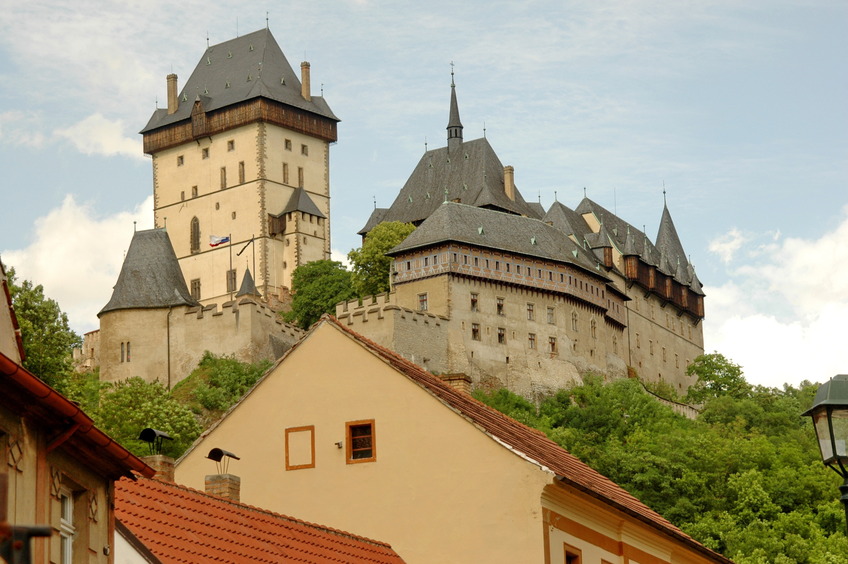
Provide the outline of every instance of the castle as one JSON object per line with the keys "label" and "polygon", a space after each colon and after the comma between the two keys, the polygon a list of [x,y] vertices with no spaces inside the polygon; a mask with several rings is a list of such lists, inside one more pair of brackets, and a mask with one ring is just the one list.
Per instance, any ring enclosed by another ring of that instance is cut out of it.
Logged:
{"label": "castle", "polygon": [[438,373],[468,375],[475,386],[494,388],[506,387],[531,399],[548,394],[594,370],[610,377],[626,377],[630,366],[643,380],[666,383],[683,393],[694,381],[685,371],[691,360],[703,353],[704,292],[692,266],[688,261],[668,209],[664,206],[657,238],[652,244],[647,235],[586,197],[574,210],[556,201],[546,212],[539,204],[525,202],[515,184],[513,166],[503,166],[486,138],[464,142],[455,87],[452,79],[447,146],[426,152],[389,209],[375,209],[361,233],[363,237],[381,221],[400,221],[414,224],[418,228],[390,253],[394,259],[391,293],[337,305],[337,317],[356,331]]}
{"label": "castle", "polygon": [[[643,380],[666,383],[683,392],[693,381],[685,372],[690,361],[703,352],[704,294],[665,205],[655,240],[586,197],[574,210],[556,201],[547,211],[538,203],[525,201],[515,183],[515,168],[503,165],[486,138],[465,141],[452,74],[446,147],[426,151],[390,208],[375,209],[361,233],[362,237],[384,220],[414,223],[418,229],[390,253],[394,261],[391,293],[337,305],[337,318],[357,331],[438,374],[461,374],[477,387],[507,387],[530,398],[545,395],[593,370],[615,378],[637,373]],[[167,76],[168,108],[157,109],[143,130],[145,152],[152,155],[155,229],[136,233],[111,300],[100,313],[101,331],[89,334],[78,362],[101,366],[104,379],[119,380],[136,374],[173,383],[188,374],[205,349],[251,361],[278,356],[299,338],[300,330],[280,322],[274,311],[288,299],[292,271],[301,264],[330,257],[329,144],[337,139],[337,119],[324,99],[310,93],[310,65],[303,62],[299,81],[269,30],[265,29],[208,48],[180,93],[175,74]]]}

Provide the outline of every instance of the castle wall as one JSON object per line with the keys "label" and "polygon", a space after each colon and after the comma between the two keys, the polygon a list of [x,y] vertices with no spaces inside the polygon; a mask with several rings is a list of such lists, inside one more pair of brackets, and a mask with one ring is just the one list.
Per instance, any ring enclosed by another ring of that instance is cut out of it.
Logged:
{"label": "castle wall", "polygon": [[[219,310],[217,306],[208,306],[201,308],[177,307],[169,309],[138,310],[120,310],[106,313],[101,318],[101,331],[103,335],[101,377],[102,381],[117,381],[137,376],[149,381],[158,380],[167,386],[174,386],[196,368],[205,351],[218,355],[231,355],[241,361],[254,363],[264,359],[273,360],[278,358],[302,336],[303,332],[295,327],[281,322],[273,310],[247,297],[235,302],[227,302]],[[126,343],[130,343],[131,357],[126,359]],[[124,358],[121,362],[121,343],[124,347]]]}

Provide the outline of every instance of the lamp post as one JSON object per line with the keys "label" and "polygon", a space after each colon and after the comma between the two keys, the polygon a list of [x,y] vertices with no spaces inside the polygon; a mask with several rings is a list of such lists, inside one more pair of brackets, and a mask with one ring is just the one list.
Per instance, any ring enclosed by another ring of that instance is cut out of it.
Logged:
{"label": "lamp post", "polygon": [[813,406],[801,415],[812,417],[820,449],[823,462],[843,478],[844,482],[839,488],[846,513],[846,523],[848,523],[848,450],[846,446],[848,442],[848,375],[842,374],[835,376],[817,390]]}

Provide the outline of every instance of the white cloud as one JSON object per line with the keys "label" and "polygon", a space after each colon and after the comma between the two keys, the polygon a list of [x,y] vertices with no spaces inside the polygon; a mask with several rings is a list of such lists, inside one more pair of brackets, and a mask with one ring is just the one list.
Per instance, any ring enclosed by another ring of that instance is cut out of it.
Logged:
{"label": "white cloud", "polygon": [[118,276],[125,252],[132,238],[134,220],[139,230],[152,227],[152,195],[131,210],[99,218],[91,205],[77,203],[72,195],[67,195],[59,208],[51,210],[35,222],[33,241],[25,249],[2,251],[3,264],[14,266],[18,277],[44,286],[45,294],[56,300],[67,315],[73,329],[79,332],[86,332],[100,327],[96,313],[107,303]]}
{"label": "white cloud", "polygon": [[748,261],[744,266],[730,272],[730,280],[721,286],[704,288],[707,295],[707,320],[705,326],[706,351],[717,350],[744,367],[747,379],[752,383],[777,386],[785,382],[796,384],[802,380],[821,381],[835,374],[848,371],[848,355],[845,351],[844,323],[848,316],[848,246],[844,245],[848,232],[848,207],[840,224],[832,231],[812,240],[789,238],[781,240],[770,233],[765,235],[769,241],[753,250],[744,258]]}
{"label": "white cloud", "polygon": [[339,262],[343,264],[346,269],[351,270],[351,264],[347,257],[347,253],[344,252],[337,249],[331,249],[331,260]]}
{"label": "white cloud", "polygon": [[124,136],[125,126],[123,120],[109,120],[98,112],[87,117],[81,121],[65,129],[57,129],[54,134],[69,141],[82,153],[88,155],[102,155],[106,156],[121,155],[142,159],[144,157],[140,140],[134,137]]}
{"label": "white cloud", "polygon": [[736,228],[732,228],[729,232],[712,240],[709,244],[709,251],[717,254],[724,263],[731,262],[735,254],[748,239]]}

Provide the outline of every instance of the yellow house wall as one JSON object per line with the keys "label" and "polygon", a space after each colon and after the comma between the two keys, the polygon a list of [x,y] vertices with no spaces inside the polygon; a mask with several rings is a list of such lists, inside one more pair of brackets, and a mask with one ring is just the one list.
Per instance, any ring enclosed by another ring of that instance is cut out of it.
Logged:
{"label": "yellow house wall", "polygon": [[112,561],[103,548],[110,546],[113,517],[110,502],[112,487],[111,482],[99,476],[89,467],[72,458],[61,447],[47,454],[47,438],[41,429],[28,421],[0,408],[0,453],[2,457],[0,472],[8,474],[8,494],[7,519],[11,525],[51,525],[55,531],[52,537],[32,540],[33,562],[58,564],[60,560],[60,539],[58,534],[61,515],[61,507],[54,484],[67,488],[74,498],[74,523],[77,533],[73,543],[74,562],[99,563],[105,564]]}
{"label": "yellow house wall", "polygon": [[[230,471],[241,477],[241,500],[249,503],[391,543],[407,562],[543,562],[543,541],[539,494],[552,475],[507,450],[331,325],[324,325],[315,330],[176,466],[176,482],[203,489],[205,476],[214,470],[214,465],[204,457],[212,446],[234,451],[242,459],[230,463]],[[376,462],[345,464],[345,449],[334,444],[345,439],[345,422],[375,419]],[[315,429],[315,467],[285,471],[284,429],[312,425]]]}

